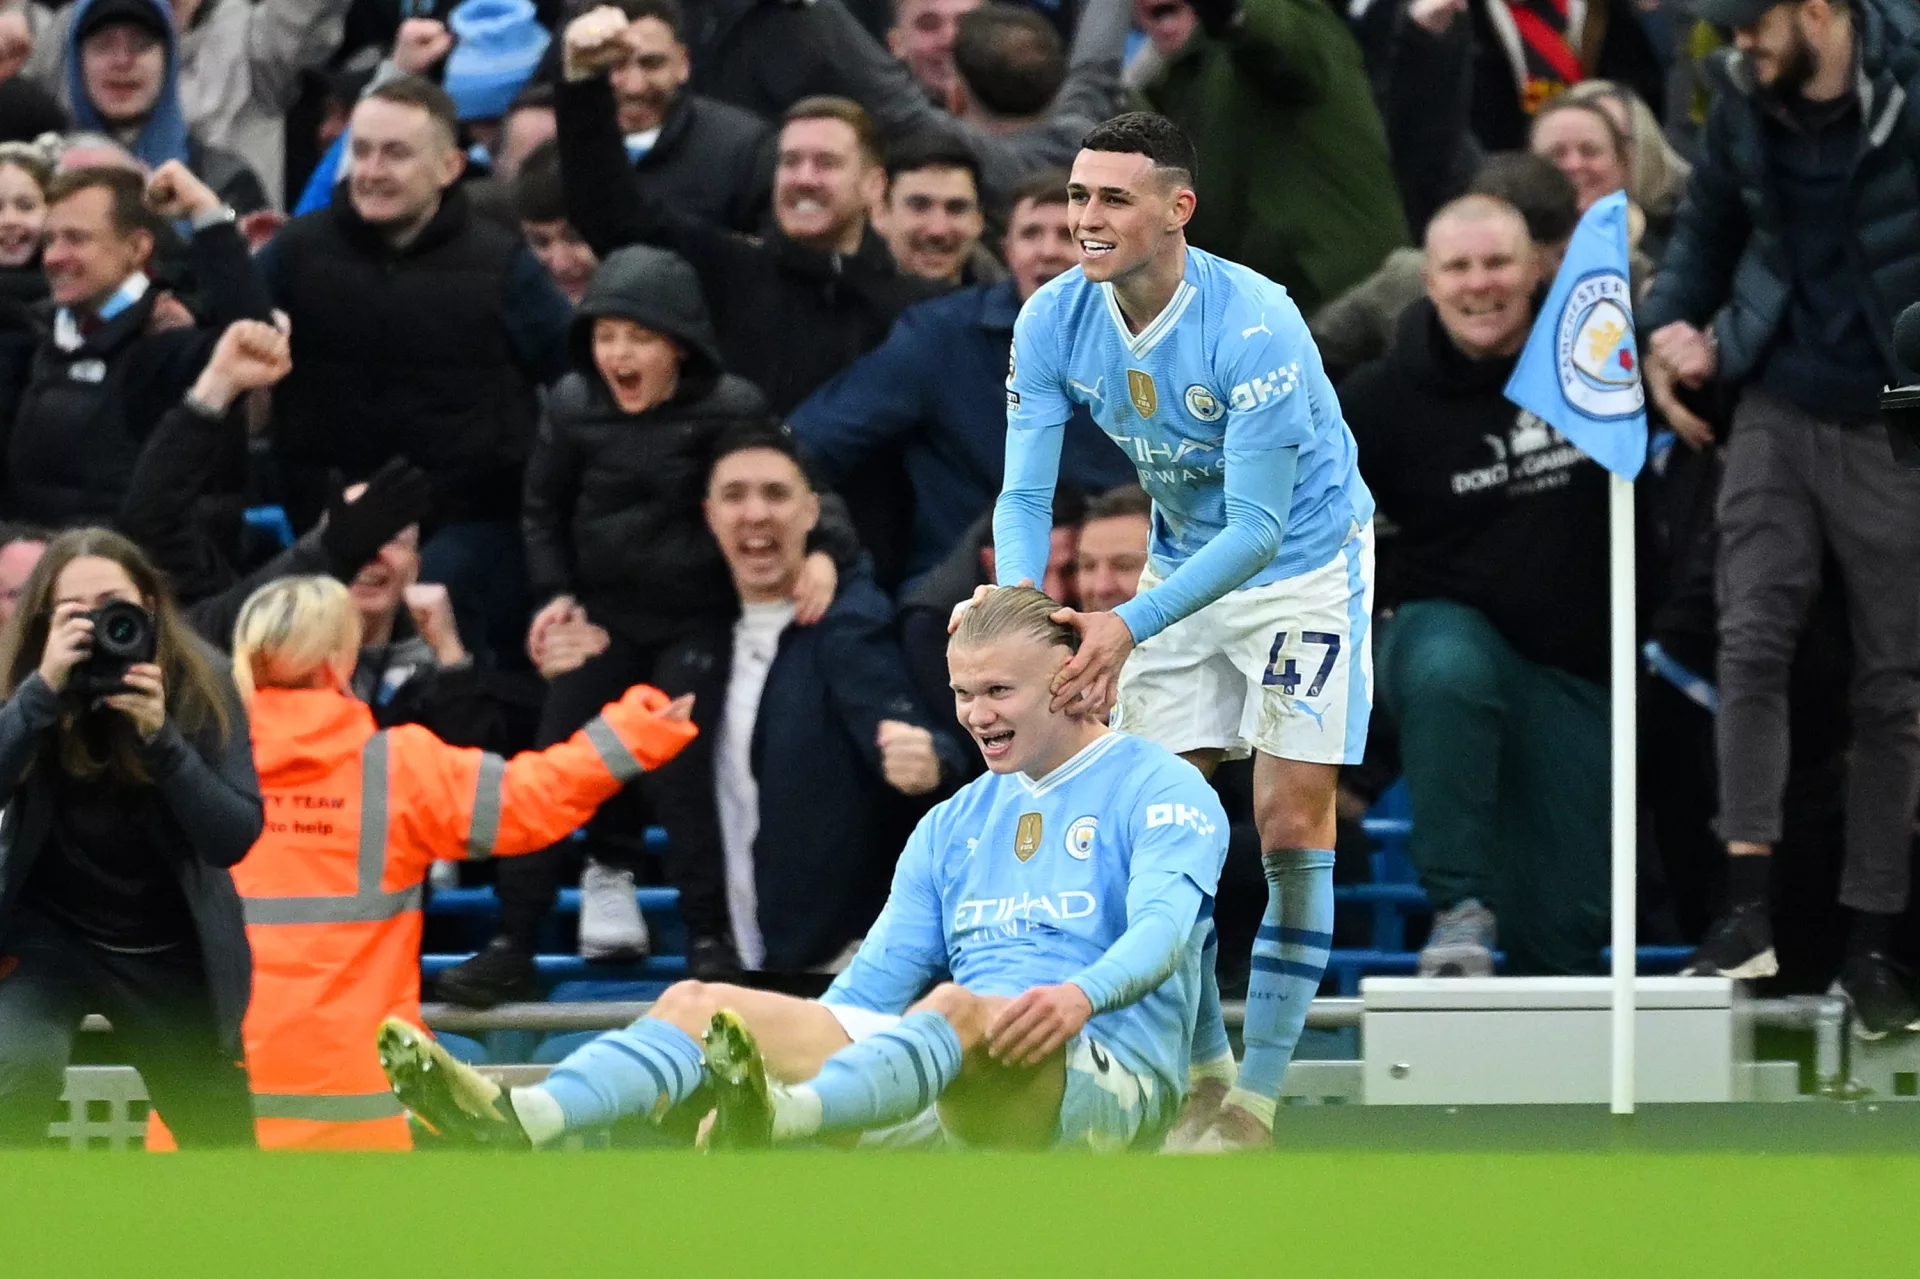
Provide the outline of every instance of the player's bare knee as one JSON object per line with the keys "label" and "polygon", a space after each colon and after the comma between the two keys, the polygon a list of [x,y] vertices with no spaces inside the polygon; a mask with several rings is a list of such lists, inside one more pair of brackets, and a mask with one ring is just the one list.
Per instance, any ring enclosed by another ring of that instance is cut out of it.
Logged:
{"label": "player's bare knee", "polygon": [[704,1034],[714,1013],[725,1004],[725,993],[733,988],[719,984],[688,980],[675,983],[659,996],[649,1014],[653,1018],[667,1022],[696,1037]]}
{"label": "player's bare knee", "polygon": [[947,982],[937,986],[914,1007],[913,1011],[934,1011],[944,1017],[955,1029],[963,1044],[971,1044],[984,1036],[987,1021],[985,1004],[980,998],[957,983]]}

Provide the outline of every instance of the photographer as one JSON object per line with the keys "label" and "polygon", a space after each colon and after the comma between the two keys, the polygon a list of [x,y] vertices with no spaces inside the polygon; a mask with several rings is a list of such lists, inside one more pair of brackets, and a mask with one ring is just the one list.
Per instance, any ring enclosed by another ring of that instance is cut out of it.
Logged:
{"label": "photographer", "polygon": [[43,1145],[76,1030],[85,1014],[101,1012],[113,1022],[117,1044],[141,1071],[150,1097],[184,1147],[252,1144],[252,1114],[240,1054],[240,1024],[249,998],[250,962],[238,897],[227,869],[243,857],[262,831],[262,809],[244,710],[218,656],[190,632],[156,570],[129,540],[103,529],[79,529],[55,538],[29,578],[14,618],[0,635],[0,671],[7,700],[0,708],[0,801],[10,810],[0,838],[0,1144]]}

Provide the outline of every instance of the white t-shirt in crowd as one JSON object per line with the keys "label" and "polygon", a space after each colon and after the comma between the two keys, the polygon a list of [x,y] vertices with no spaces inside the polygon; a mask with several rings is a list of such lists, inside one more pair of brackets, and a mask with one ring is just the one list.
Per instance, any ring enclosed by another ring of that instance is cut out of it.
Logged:
{"label": "white t-shirt in crowd", "polygon": [[753,851],[759,825],[758,788],[751,766],[752,743],[762,692],[782,634],[793,619],[796,606],[790,601],[746,604],[734,629],[731,674],[716,749],[716,793],[724,855],[728,900],[737,952],[743,967],[757,970],[764,960],[764,945],[757,918],[757,897]]}

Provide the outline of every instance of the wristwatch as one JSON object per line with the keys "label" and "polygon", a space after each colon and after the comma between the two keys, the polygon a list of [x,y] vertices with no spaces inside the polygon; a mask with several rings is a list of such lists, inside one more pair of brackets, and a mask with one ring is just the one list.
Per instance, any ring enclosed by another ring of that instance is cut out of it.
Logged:
{"label": "wristwatch", "polygon": [[237,213],[232,207],[224,203],[216,208],[193,216],[191,220],[192,230],[197,233],[223,223],[233,223],[237,221]]}

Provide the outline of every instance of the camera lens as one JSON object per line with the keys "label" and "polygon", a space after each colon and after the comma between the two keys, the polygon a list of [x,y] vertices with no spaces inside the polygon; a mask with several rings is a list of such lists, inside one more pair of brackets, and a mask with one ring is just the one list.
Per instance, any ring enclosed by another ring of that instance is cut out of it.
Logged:
{"label": "camera lens", "polygon": [[117,647],[128,646],[135,638],[136,627],[132,620],[122,615],[113,617],[105,629],[105,634],[108,641]]}

